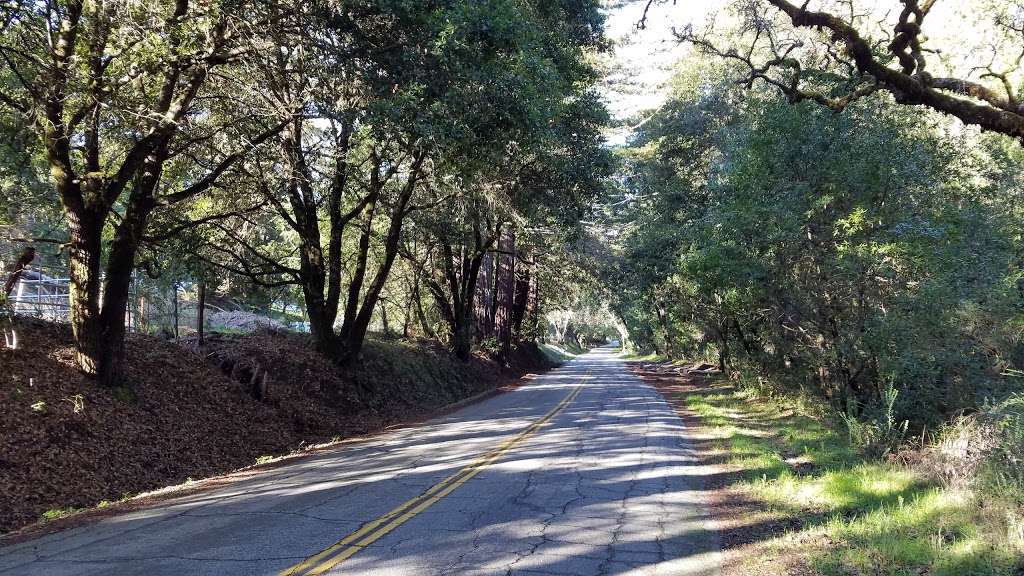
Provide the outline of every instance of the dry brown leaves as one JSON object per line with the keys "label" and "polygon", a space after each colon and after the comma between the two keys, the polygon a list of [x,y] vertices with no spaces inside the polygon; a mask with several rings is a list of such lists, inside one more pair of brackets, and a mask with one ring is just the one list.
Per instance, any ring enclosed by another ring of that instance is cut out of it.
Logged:
{"label": "dry brown leaves", "polygon": [[[266,331],[244,336],[214,336],[206,347],[183,345],[135,334],[128,338],[128,374],[135,400],[97,386],[74,368],[70,328],[34,320],[18,320],[19,349],[0,350],[0,533],[28,525],[49,509],[85,507],[192,479],[206,478],[252,464],[258,456],[284,454],[310,444],[372,432],[397,423],[427,417],[449,403],[508,382],[520,373],[544,367],[538,352],[510,371],[479,357],[468,364],[457,363],[436,345],[380,342],[370,344],[359,367],[346,373],[314,350],[304,335]],[[267,372],[267,394],[258,401],[240,374],[221,369],[227,360]]]}

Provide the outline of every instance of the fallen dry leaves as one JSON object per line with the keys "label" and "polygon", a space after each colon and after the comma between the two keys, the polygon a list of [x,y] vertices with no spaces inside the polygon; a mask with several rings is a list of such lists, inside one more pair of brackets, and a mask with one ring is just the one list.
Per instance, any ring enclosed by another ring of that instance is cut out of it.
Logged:
{"label": "fallen dry leaves", "polygon": [[[313,350],[305,335],[266,331],[244,336],[213,336],[205,347],[134,334],[127,339],[128,373],[135,399],[98,386],[75,369],[70,330],[67,326],[20,318],[17,325],[19,348],[0,350],[0,533],[33,523],[47,510],[85,507],[193,479],[200,479],[251,465],[258,456],[285,454],[311,444],[373,432],[397,423],[425,418],[451,403],[507,383],[524,372],[546,367],[539,350],[520,352],[512,369],[503,369],[496,362],[478,357],[467,364],[458,363],[434,343],[369,343],[363,361],[353,371],[344,371]],[[256,400],[246,379],[233,367],[239,363],[266,371],[268,380],[264,399]],[[233,366],[223,370],[227,359]]]}

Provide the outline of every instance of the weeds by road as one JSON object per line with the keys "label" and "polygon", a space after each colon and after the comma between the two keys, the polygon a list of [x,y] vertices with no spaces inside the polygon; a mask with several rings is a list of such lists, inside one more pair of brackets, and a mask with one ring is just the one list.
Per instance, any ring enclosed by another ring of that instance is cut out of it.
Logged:
{"label": "weeds by road", "polygon": [[638,372],[658,387],[674,405],[700,427],[697,446],[702,455],[719,466],[719,473],[709,480],[727,559],[726,574],[790,574],[908,576],[912,575],[949,576],[959,575],[1008,576],[1022,574],[1021,543],[1009,512],[961,489],[944,488],[928,481],[923,474],[894,462],[862,458],[852,447],[841,423],[815,402],[788,396],[776,397],[717,378],[681,376],[663,364],[641,364]]}

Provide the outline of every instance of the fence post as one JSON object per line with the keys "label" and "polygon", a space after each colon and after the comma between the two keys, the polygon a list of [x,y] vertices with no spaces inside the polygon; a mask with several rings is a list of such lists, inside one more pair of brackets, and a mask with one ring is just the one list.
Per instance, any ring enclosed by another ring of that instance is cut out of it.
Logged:
{"label": "fence post", "polygon": [[197,323],[198,343],[201,347],[204,343],[204,331],[205,309],[206,286],[204,281],[198,284],[198,293],[197,297],[198,301]]}
{"label": "fence post", "polygon": [[[137,291],[133,291],[134,281],[135,281],[134,272],[133,272],[130,278],[129,285],[129,293],[128,302],[126,305],[127,327],[128,332],[132,332],[132,303]],[[102,299],[102,292],[101,297]]]}
{"label": "fence post", "polygon": [[173,331],[175,340],[177,343],[179,336],[179,326],[178,328],[179,321],[178,298],[178,286],[176,282],[172,284],[173,298],[173,317],[174,327]]}
{"label": "fence post", "polygon": [[16,300],[12,309],[16,312],[19,306],[23,304],[22,300],[24,295],[24,288],[25,284],[24,280],[19,279]]}

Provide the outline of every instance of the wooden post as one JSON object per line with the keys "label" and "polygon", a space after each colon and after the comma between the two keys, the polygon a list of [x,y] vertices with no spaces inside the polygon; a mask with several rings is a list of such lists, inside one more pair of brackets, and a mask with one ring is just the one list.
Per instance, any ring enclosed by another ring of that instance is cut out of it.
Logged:
{"label": "wooden post", "polygon": [[176,343],[179,337],[179,328],[178,291],[177,283],[172,284],[173,296],[173,321],[174,323],[173,332]]}
{"label": "wooden post", "polygon": [[204,324],[206,289],[206,284],[202,282],[198,284],[197,323],[196,328],[198,336],[198,343],[201,347],[204,343]]}
{"label": "wooden post", "polygon": [[[136,323],[139,331],[145,331],[145,324],[146,320],[145,309],[146,305],[145,298],[145,294],[139,296],[138,301],[138,311]],[[131,327],[130,305],[129,308],[129,330]]]}

